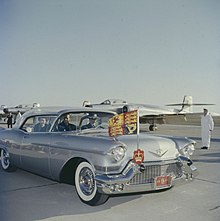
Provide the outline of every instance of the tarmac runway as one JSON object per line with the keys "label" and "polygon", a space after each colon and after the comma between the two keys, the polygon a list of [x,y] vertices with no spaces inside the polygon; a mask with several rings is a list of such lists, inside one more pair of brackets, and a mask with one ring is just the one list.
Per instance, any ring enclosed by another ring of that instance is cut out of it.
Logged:
{"label": "tarmac runway", "polygon": [[84,204],[79,200],[75,190],[72,186],[55,182],[29,173],[18,169],[18,170],[12,173],[7,173],[0,169],[0,221],[33,221],[37,220],[58,221],[94,221],[104,221],[132,221],[136,220],[163,221],[193,221],[197,220],[202,221],[220,221],[220,127],[216,127],[212,134],[211,146],[211,150],[201,150],[200,127],[161,125],[156,132],[146,132],[151,133],[191,137],[197,142],[195,154],[193,158],[195,166],[198,168],[199,174],[194,181],[185,185],[177,186],[168,190],[150,193],[128,195],[111,197],[105,204],[97,207],[91,207]]}

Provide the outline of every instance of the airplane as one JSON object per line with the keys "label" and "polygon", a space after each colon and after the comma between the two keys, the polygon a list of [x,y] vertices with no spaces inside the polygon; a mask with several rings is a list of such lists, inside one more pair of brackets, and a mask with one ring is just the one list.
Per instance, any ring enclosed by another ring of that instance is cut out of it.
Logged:
{"label": "airplane", "polygon": [[[185,95],[183,99],[182,103],[173,104],[169,104],[165,106],[161,106],[144,104],[139,104],[129,103],[124,100],[118,99],[108,99],[100,103],[96,104],[92,104],[88,101],[83,101],[83,106],[88,107],[110,110],[118,113],[118,114],[134,110],[139,110],[139,120],[140,124],[150,124],[149,129],[151,131],[157,130],[157,124],[165,124],[188,125],[200,125],[202,112],[198,112],[194,113],[192,111],[192,106],[198,105],[197,106],[213,105],[215,104],[193,103],[192,96]],[[215,123],[220,126],[220,115],[215,113],[211,113]],[[169,109],[168,106],[181,106],[181,109]]]}
{"label": "airplane", "polygon": [[15,116],[16,116],[19,110],[21,114],[22,114],[31,109],[35,108],[40,107],[40,104],[38,103],[33,103],[32,105],[28,104],[20,104],[16,106],[10,107],[5,106],[7,105],[1,105],[0,110],[0,120],[1,120],[6,117],[7,117],[8,114],[11,113]]}

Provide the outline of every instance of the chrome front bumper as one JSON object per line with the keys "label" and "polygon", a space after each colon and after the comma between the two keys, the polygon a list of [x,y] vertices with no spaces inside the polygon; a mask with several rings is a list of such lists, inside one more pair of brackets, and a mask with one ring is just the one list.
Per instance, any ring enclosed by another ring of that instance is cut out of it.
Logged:
{"label": "chrome front bumper", "polygon": [[[104,175],[106,174],[96,175],[95,179],[97,186],[99,192],[110,195],[115,194],[131,193],[140,192],[152,191],[162,189],[166,189],[178,184],[183,184],[192,181],[194,177],[198,175],[197,168],[193,164],[191,160],[185,157],[180,157],[176,160],[165,162],[151,162],[145,163],[140,166],[131,162],[126,167],[121,174],[113,175]],[[165,185],[157,186],[155,182],[156,178],[160,176],[169,178],[169,182]]]}

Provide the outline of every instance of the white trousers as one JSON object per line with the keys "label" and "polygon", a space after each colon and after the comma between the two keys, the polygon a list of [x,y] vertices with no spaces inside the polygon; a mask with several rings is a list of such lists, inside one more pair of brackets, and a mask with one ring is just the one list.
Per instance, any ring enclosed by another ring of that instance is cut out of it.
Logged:
{"label": "white trousers", "polygon": [[202,130],[202,144],[203,148],[204,146],[209,148],[210,147],[210,143],[211,133],[209,130]]}

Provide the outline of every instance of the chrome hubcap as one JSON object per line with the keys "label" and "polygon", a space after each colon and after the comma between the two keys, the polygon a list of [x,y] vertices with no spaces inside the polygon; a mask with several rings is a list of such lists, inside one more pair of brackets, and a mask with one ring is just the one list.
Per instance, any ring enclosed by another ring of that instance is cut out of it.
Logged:
{"label": "chrome hubcap", "polygon": [[89,168],[83,168],[80,172],[79,182],[81,191],[86,195],[88,196],[92,194],[94,190],[95,187],[94,176],[92,172]]}
{"label": "chrome hubcap", "polygon": [[1,153],[1,160],[3,168],[7,168],[9,165],[9,154],[4,150],[2,150]]}

